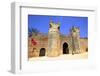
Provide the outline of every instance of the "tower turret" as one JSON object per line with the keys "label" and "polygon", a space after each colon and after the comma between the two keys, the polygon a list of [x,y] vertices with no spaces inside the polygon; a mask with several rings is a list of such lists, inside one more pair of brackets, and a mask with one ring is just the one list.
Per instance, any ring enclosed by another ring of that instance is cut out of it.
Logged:
{"label": "tower turret", "polygon": [[71,30],[72,43],[72,45],[73,51],[72,49],[72,54],[79,53],[80,53],[80,39],[79,41],[80,37],[80,31],[78,27],[73,26]]}
{"label": "tower turret", "polygon": [[60,54],[60,33],[59,29],[60,31],[60,27],[59,23],[55,23],[51,21],[50,22],[49,27],[50,25],[49,29],[48,38],[48,49],[47,56],[51,56],[52,57],[61,55]]}

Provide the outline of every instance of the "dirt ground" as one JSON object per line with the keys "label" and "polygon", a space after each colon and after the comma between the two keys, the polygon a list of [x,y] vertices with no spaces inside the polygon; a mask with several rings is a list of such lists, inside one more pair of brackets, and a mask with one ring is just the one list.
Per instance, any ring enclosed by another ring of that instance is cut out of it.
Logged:
{"label": "dirt ground", "polygon": [[88,53],[86,52],[81,54],[77,54],[71,55],[73,54],[67,54],[61,55],[57,57],[46,57],[48,56],[40,57],[34,57],[29,59],[29,61],[39,61],[37,60],[41,61],[42,59],[42,61],[49,60],[64,60],[77,59],[87,59],[88,57]]}

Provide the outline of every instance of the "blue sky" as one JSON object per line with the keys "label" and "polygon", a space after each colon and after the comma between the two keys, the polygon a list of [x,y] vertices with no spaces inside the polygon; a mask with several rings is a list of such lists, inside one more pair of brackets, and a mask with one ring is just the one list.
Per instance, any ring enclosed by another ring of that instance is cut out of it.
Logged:
{"label": "blue sky", "polygon": [[80,28],[80,37],[88,37],[88,17],[84,17],[72,16],[52,16],[48,15],[50,16],[44,15],[28,15],[28,27],[30,28],[34,28],[38,30],[42,33],[48,33],[49,26],[50,20],[51,20],[56,23],[60,22],[60,32],[65,35],[68,35],[70,32],[70,28],[71,30],[72,26],[75,26]]}

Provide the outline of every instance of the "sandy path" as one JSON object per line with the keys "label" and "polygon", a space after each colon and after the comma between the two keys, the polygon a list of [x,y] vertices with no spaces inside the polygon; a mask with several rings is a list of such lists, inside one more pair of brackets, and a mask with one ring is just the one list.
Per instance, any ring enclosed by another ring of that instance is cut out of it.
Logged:
{"label": "sandy path", "polygon": [[67,60],[74,59],[87,59],[88,58],[88,54],[87,53],[84,53],[80,54],[73,54],[75,55],[69,54],[61,55],[57,57],[46,57],[48,56],[42,57],[34,57],[29,59],[29,61],[33,61],[42,60],[42,61],[47,60],[62,60],[69,59]]}

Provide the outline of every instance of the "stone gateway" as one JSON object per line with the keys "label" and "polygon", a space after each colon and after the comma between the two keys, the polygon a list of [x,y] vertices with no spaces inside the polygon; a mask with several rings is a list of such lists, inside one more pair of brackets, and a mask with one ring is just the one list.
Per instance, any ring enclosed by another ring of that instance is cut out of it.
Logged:
{"label": "stone gateway", "polygon": [[62,35],[60,32],[60,23],[55,23],[52,21],[51,20],[49,24],[48,35],[45,35],[40,33],[32,36],[28,38],[28,58],[35,57],[41,57],[45,56],[52,57],[56,57],[60,55],[64,54],[68,55],[66,54],[73,54],[71,55],[78,54],[86,52],[89,52],[87,51],[88,47],[88,39],[86,38],[80,38],[80,30],[79,28],[74,26],[69,30],[70,32],[70,34],[65,36],[66,35]]}

